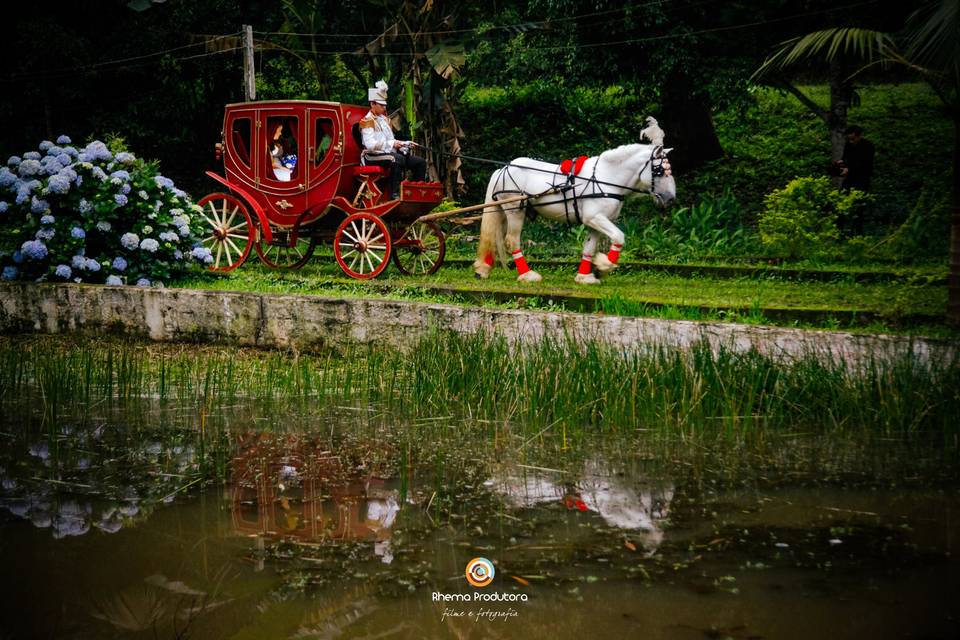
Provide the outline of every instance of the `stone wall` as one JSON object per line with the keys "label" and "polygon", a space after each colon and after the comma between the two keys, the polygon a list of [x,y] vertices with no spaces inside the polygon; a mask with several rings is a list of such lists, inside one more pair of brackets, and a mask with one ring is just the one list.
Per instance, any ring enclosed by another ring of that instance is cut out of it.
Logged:
{"label": "stone wall", "polygon": [[481,330],[519,341],[536,341],[548,336],[598,340],[627,349],[649,346],[686,348],[705,339],[716,349],[723,345],[736,351],[756,350],[767,355],[790,358],[811,354],[827,359],[843,359],[855,364],[912,354],[920,360],[954,358],[957,354],[958,341],[803,330],[764,326],[565,313],[508,310],[410,302],[213,291],[62,284],[0,283],[0,333],[75,333],[91,335],[114,334],[170,342],[212,342],[269,348],[305,350],[335,349],[354,344],[381,343],[403,348],[414,344],[419,336],[438,327],[468,334]]}

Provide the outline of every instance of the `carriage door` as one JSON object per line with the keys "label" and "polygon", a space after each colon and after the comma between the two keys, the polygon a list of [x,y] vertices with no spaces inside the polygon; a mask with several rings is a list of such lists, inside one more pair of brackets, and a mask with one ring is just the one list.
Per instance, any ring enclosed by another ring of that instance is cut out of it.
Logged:
{"label": "carriage door", "polygon": [[257,115],[255,109],[230,109],[227,114],[224,134],[227,150],[225,157],[225,168],[228,175],[234,180],[250,186],[255,186],[256,166],[257,154],[250,151],[254,148],[254,129],[257,119]]}
{"label": "carriage door", "polygon": [[307,114],[308,123],[307,142],[308,146],[307,157],[309,161],[307,169],[309,173],[308,180],[311,203],[327,203],[334,197],[339,179],[339,171],[342,165],[340,136],[341,128],[339,110],[331,107],[318,107],[308,109]]}
{"label": "carriage door", "polygon": [[305,156],[306,125],[303,110],[291,107],[260,110],[259,154],[259,190],[266,198],[270,207],[277,215],[271,218],[281,225],[291,225],[305,209],[307,185],[307,170]]}

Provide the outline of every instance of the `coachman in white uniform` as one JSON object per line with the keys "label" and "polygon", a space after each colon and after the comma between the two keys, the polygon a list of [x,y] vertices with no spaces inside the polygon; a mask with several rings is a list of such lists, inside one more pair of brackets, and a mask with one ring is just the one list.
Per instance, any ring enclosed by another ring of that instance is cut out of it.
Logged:
{"label": "coachman in white uniform", "polygon": [[400,183],[408,169],[411,171],[411,180],[416,181],[423,181],[426,173],[426,164],[424,159],[410,153],[411,142],[396,140],[386,114],[388,85],[381,79],[374,87],[368,90],[368,98],[370,105],[370,110],[359,123],[363,146],[362,163],[368,165],[378,165],[390,168],[391,199],[398,199],[400,195]]}

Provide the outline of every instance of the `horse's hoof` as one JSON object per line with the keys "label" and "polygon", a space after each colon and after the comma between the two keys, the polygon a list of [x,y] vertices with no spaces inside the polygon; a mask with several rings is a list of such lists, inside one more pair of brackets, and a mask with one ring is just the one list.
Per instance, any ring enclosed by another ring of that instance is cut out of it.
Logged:
{"label": "horse's hoof", "polygon": [[481,275],[479,273],[475,272],[474,276],[476,280],[480,280],[483,279]]}
{"label": "horse's hoof", "polygon": [[616,267],[616,264],[610,261],[606,255],[602,253],[598,253],[593,259],[593,263],[597,272],[602,275],[608,273]]}
{"label": "horse's hoof", "polygon": [[529,283],[539,282],[542,280],[542,276],[538,273],[531,270],[517,277],[517,281],[520,282],[531,282]]}
{"label": "horse's hoof", "polygon": [[591,285],[600,284],[601,280],[598,278],[592,273],[582,274],[578,273],[575,278],[575,282],[578,284]]}

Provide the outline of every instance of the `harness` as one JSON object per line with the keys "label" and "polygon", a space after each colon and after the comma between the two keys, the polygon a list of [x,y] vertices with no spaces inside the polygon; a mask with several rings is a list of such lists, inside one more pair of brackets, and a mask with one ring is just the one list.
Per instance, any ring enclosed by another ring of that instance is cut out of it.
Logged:
{"label": "harness", "polygon": [[[560,164],[559,171],[500,162],[504,167],[498,179],[498,187],[492,196],[495,201],[502,195],[528,195],[531,200],[537,200],[550,193],[559,192],[561,198],[544,202],[526,202],[527,215],[532,221],[537,215],[536,207],[563,203],[565,219],[568,225],[573,225],[570,214],[570,204],[572,203],[574,219],[578,225],[582,223],[579,200],[601,198],[622,201],[626,198],[624,194],[605,191],[602,187],[607,186],[630,192],[647,194],[659,200],[656,191],[656,179],[671,176],[670,166],[661,145],[653,149],[650,156],[638,172],[638,178],[649,166],[651,170],[651,181],[649,189],[639,189],[607,182],[597,179],[595,161],[591,176],[587,178],[578,176],[586,161],[587,156],[580,156],[574,160],[565,160]],[[523,169],[553,174],[552,186],[539,194],[531,194],[521,190],[507,189],[506,178],[509,177],[514,186],[518,182],[510,173],[511,168]],[[483,161],[483,159],[460,155],[459,157]]]}

